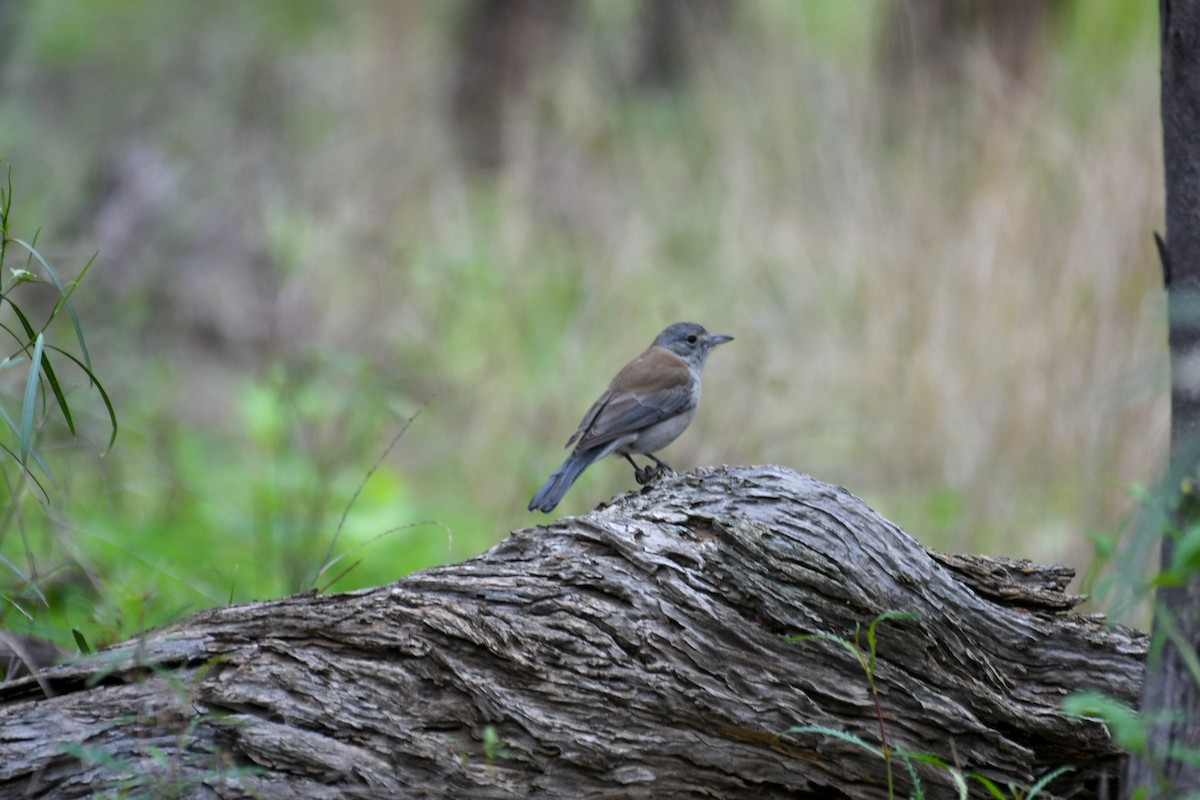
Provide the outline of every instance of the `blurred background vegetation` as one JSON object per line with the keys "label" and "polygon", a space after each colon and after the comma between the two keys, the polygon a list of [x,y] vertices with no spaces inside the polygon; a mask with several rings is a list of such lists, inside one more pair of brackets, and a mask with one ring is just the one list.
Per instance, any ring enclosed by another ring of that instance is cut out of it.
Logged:
{"label": "blurred background vegetation", "polygon": [[[615,371],[668,323],[686,318],[737,338],[709,362],[703,405],[690,431],[663,454],[675,467],[776,462],[847,487],[931,547],[1065,562],[1082,571],[1094,562],[1094,539],[1117,536],[1165,459],[1168,425],[1165,305],[1150,233],[1163,218],[1156,4],[1123,0],[891,1],[791,0],[454,0],[430,2],[0,0],[0,154],[14,170],[13,236],[41,235],[38,248],[67,280],[100,252],[74,297],[95,366],[120,416],[121,435],[107,454],[108,412],[80,374],[67,386],[80,437],[52,416],[37,445],[55,479],[45,497],[9,477],[0,554],[0,627],[70,643],[72,627],[100,645],[205,606],[283,595],[313,585],[345,589],[388,582],[416,569],[477,554],[514,528],[544,521],[525,512],[529,496],[565,455],[562,444]],[[555,513],[578,513],[634,485],[627,464],[610,460],[588,471]],[[316,578],[345,506],[394,435],[420,412],[354,503],[335,551],[342,559]],[[25,376],[3,374],[0,403],[19,406]],[[24,302],[53,304],[29,284]],[[68,351],[70,325],[49,332]]]}

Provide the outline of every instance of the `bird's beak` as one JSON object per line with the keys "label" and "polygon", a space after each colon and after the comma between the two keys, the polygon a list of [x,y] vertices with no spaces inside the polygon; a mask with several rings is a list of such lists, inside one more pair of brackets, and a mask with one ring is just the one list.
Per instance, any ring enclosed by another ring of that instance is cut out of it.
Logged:
{"label": "bird's beak", "polygon": [[734,337],[722,334],[714,334],[709,336],[708,343],[709,347],[713,347],[733,340]]}

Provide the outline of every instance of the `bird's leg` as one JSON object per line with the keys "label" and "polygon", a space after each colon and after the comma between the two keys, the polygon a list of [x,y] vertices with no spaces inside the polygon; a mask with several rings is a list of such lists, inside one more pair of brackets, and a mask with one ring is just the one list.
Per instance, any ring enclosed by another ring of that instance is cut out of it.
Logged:
{"label": "bird's leg", "polygon": [[646,456],[654,461],[656,466],[649,478],[653,479],[667,473],[674,474],[674,471],[669,464],[652,454],[647,453]]}
{"label": "bird's leg", "polygon": [[631,457],[628,453],[622,453],[623,457],[635,468],[635,480],[639,485],[643,485],[647,483],[655,477],[657,473],[656,469],[652,468],[648,466],[644,467],[639,466]]}
{"label": "bird's leg", "polygon": [[646,456],[655,462],[660,471],[674,473],[673,468],[666,462],[651,454],[647,453]]}

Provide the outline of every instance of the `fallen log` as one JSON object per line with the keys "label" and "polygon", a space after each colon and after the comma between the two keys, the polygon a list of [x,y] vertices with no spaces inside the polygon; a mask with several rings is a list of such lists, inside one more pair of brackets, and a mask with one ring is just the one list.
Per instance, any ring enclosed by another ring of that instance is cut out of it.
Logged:
{"label": "fallen log", "polygon": [[[339,595],[307,595],[205,611],[109,650],[0,685],[0,796],[81,797],[110,789],[151,797],[558,797],[880,798],[888,795],[885,761],[878,753],[881,721],[891,749],[935,754],[949,764],[1023,787],[1062,765],[1074,768],[1051,782],[1040,797],[1096,797],[1102,780],[1113,791],[1120,752],[1101,722],[1066,716],[1058,706],[1070,693],[1091,689],[1134,703],[1143,679],[1146,636],[1070,610],[1080,599],[1064,592],[1070,570],[1014,561],[933,553],[843,489],[778,467],[705,469],[664,479],[585,515],[515,532],[478,558],[416,573],[387,586]],[[913,613],[878,625],[873,691],[858,657],[836,641],[790,638],[814,633],[851,641],[883,612]],[[917,763],[914,770],[927,797],[957,797],[946,768]],[[897,797],[910,792],[911,773],[892,755]]]}

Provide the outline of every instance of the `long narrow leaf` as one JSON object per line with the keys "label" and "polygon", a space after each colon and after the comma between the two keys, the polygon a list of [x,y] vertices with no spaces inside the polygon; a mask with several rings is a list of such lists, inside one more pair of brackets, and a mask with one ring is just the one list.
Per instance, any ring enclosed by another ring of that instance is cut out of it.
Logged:
{"label": "long narrow leaf", "polygon": [[821,734],[844,741],[882,758],[884,757],[883,751],[854,734],[826,726],[806,725],[804,726],[795,726],[783,731],[780,735],[790,735],[812,733]]}
{"label": "long narrow leaf", "polygon": [[0,564],[1,564],[7,567],[23,582],[27,584],[32,584],[29,575],[18,565],[5,556],[0,555]]}
{"label": "long narrow leaf", "polygon": [[870,674],[874,675],[877,650],[877,626],[883,621],[915,620],[919,618],[916,613],[896,610],[891,610],[878,615],[870,622],[867,635],[869,656],[869,668]]}
{"label": "long narrow leaf", "polygon": [[[42,357],[41,366],[45,373],[56,401],[73,436],[77,433],[67,401],[48,358]],[[13,309],[30,339],[35,338],[35,332],[24,313],[17,306],[13,305]],[[42,340],[44,335],[40,332],[36,334],[36,340]],[[62,352],[61,348],[51,348]]]}
{"label": "long narrow leaf", "polygon": [[22,345],[22,349],[27,348],[29,343],[37,334],[35,330],[30,323],[28,319],[19,306],[12,304],[13,309],[25,332],[25,339],[23,340],[19,337],[15,337]]}
{"label": "long narrow leaf", "polygon": [[30,576],[15,563],[4,556],[0,555],[0,562],[6,566],[11,570],[21,579],[22,583],[21,590],[27,589],[31,589],[36,596],[45,606],[49,606],[48,601],[42,590],[35,581],[32,580]]}
{"label": "long narrow leaf", "polygon": [[26,463],[33,444],[33,423],[40,369],[44,347],[44,335],[39,333],[35,339],[29,374],[26,385],[23,402],[20,436],[20,459],[22,464]]}
{"label": "long narrow leaf", "polygon": [[866,658],[856,644],[836,635],[825,633],[818,633],[814,634],[794,635],[786,637],[789,641],[802,642],[815,640],[828,642],[840,646],[856,659],[865,670],[869,670],[869,664]]}
{"label": "long narrow leaf", "polygon": [[75,363],[87,376],[100,395],[108,413],[112,430],[105,452],[111,449],[116,439],[119,427],[114,407],[108,394],[99,380],[94,374],[89,366],[80,361],[75,355],[51,344],[50,349],[61,354]]}
{"label": "long narrow leaf", "polygon": [[[24,350],[28,345],[29,339],[32,335],[26,336],[20,335],[6,324],[0,323],[0,329],[9,334],[18,345],[19,348],[11,358],[17,358],[18,355],[24,352]],[[14,305],[14,310],[19,312],[19,308]]]}
{"label": "long narrow leaf", "polygon": [[1032,785],[1027,796],[1027,800],[1032,800],[1050,783],[1065,774],[1074,771],[1074,767],[1070,766],[1062,766],[1043,776]]}
{"label": "long narrow leaf", "polygon": [[1006,800],[1004,793],[994,781],[983,775],[978,773],[970,773],[967,777],[981,784],[995,800]]}
{"label": "long narrow leaf", "polygon": [[[0,372],[19,365],[23,363],[24,359],[14,356],[3,359],[0,363]],[[4,328],[7,329],[6,326],[0,325],[0,328]]]}
{"label": "long narrow leaf", "polygon": [[[99,253],[92,255],[69,286],[64,285],[50,265],[35,249],[33,253],[46,270],[52,281],[59,290],[60,297],[47,320],[46,325],[56,316],[60,308],[65,306],[71,319],[75,333],[85,364],[91,369],[90,355],[86,343],[78,316],[72,302],[71,297],[81,281],[91,269]],[[14,240],[23,246],[27,246],[20,240]]]}
{"label": "long narrow leaf", "polygon": [[72,435],[76,435],[76,428],[65,397],[48,357],[43,354],[42,361],[42,368],[56,401]]}
{"label": "long narrow leaf", "polygon": [[31,623],[34,619],[33,615],[24,608],[19,602],[9,595],[2,592],[0,592],[0,601],[6,602],[18,611],[21,615],[26,617]]}
{"label": "long narrow leaf", "polygon": [[1200,657],[1187,637],[1183,632],[1174,615],[1165,605],[1155,602],[1156,621],[1161,621],[1168,637],[1176,646],[1177,654],[1189,671],[1194,682],[1200,685]]}
{"label": "long narrow leaf", "polygon": [[19,435],[19,428],[4,408],[0,405],[0,420],[7,424],[14,434]]}
{"label": "long narrow leaf", "polygon": [[28,250],[31,255],[41,264],[60,293],[60,299],[52,311],[47,323],[56,315],[59,308],[65,306],[71,318],[77,339],[84,357],[85,362],[90,365],[90,359],[79,320],[70,298],[80,279],[84,276],[95,260],[95,255],[86,263],[80,274],[68,290],[62,283],[53,269],[32,243],[28,243],[20,239],[13,239],[12,241]]}
{"label": "long narrow leaf", "polygon": [[70,288],[64,296],[63,301],[66,305],[74,323],[77,338],[85,364],[91,369],[90,355],[75,311],[70,299],[78,284],[90,270],[99,254],[98,251],[87,261],[72,283]]}
{"label": "long narrow leaf", "polygon": [[936,756],[922,752],[911,752],[900,747],[892,751],[895,756],[899,757],[904,765],[913,785],[913,790],[910,796],[915,800],[925,797],[920,778],[915,766],[914,762],[936,764],[939,760]]}
{"label": "long narrow leaf", "polygon": [[899,756],[908,761],[931,765],[940,769],[949,770],[952,766],[943,759],[931,753],[920,751],[911,751],[900,748],[896,748],[894,752]]}
{"label": "long narrow leaf", "polygon": [[12,168],[10,163],[7,172],[7,190],[0,188],[0,264],[3,264],[8,241],[9,221],[12,199]]}
{"label": "long narrow leaf", "polygon": [[948,772],[954,782],[959,794],[959,800],[968,800],[969,794],[969,790],[968,785],[963,775],[958,769],[950,768]]}
{"label": "long narrow leaf", "polygon": [[47,355],[43,355],[42,367],[53,394],[65,421],[72,436],[77,435],[75,424],[67,401],[56,374]]}
{"label": "long narrow leaf", "polygon": [[[49,499],[48,493],[36,476],[28,466],[20,461],[19,454],[14,452],[5,445],[0,444],[0,450],[9,455],[18,465],[24,474],[31,480],[41,493],[44,501],[48,503]],[[31,453],[35,462],[42,468],[43,472],[50,481],[52,485],[57,485],[53,477],[39,455],[36,450]]]}
{"label": "long narrow leaf", "polygon": [[924,800],[925,794],[918,774],[912,762],[906,759],[902,759],[913,785],[913,789],[911,795],[912,800]]}

